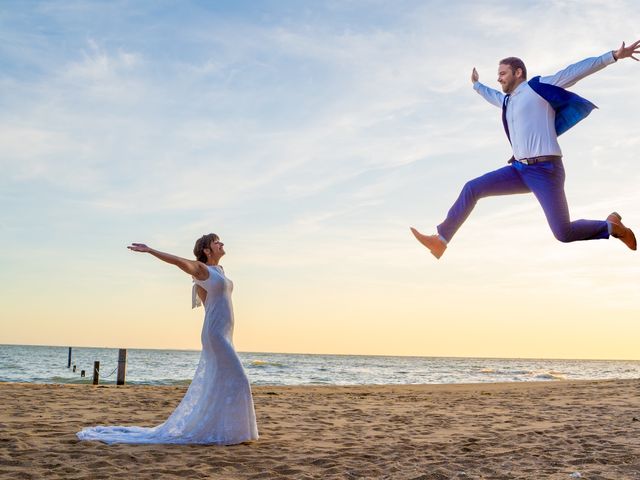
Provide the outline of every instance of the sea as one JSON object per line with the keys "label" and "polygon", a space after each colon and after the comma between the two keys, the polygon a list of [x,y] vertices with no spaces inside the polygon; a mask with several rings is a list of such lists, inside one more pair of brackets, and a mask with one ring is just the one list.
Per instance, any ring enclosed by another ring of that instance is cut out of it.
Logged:
{"label": "sea", "polygon": [[[424,357],[303,354],[238,352],[252,385],[356,385],[439,384],[617,379],[640,379],[640,361],[489,358]],[[79,384],[92,383],[94,361],[99,361],[99,384],[115,384],[119,349],[105,348],[72,347],[71,367],[68,367],[68,347],[53,346],[0,345],[0,382]],[[184,350],[127,349],[126,383],[146,385],[188,385],[196,369],[200,355],[200,351]],[[80,376],[83,369],[86,376]]]}

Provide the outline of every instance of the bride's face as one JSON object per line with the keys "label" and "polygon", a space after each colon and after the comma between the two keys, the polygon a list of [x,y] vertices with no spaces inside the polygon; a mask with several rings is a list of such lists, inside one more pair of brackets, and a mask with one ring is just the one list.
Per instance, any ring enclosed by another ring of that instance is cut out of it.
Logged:
{"label": "bride's face", "polygon": [[211,256],[219,259],[220,258],[226,253],[224,249],[224,244],[219,240],[215,240],[210,243]]}

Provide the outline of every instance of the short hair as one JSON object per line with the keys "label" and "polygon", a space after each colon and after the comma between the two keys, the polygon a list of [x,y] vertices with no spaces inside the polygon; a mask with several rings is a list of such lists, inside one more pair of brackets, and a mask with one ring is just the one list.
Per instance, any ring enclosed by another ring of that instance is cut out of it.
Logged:
{"label": "short hair", "polygon": [[514,57],[508,57],[503,59],[498,63],[501,64],[508,65],[511,69],[513,74],[515,75],[517,69],[520,68],[523,74],[523,77],[526,81],[527,77],[527,71],[526,67],[524,63],[520,58]]}
{"label": "short hair", "polygon": [[206,263],[207,259],[204,249],[206,249],[210,247],[211,242],[215,241],[219,241],[219,236],[213,233],[205,234],[196,241],[193,252],[196,257],[198,261]]}

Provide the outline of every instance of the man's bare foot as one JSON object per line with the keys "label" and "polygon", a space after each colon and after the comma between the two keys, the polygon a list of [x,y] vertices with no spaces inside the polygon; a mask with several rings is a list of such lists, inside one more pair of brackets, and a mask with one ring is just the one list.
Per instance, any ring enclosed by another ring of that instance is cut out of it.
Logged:
{"label": "man's bare foot", "polygon": [[438,235],[425,235],[421,233],[411,226],[410,228],[411,231],[415,237],[419,242],[430,250],[431,254],[435,256],[438,260],[442,255],[448,246],[444,243]]}
{"label": "man's bare foot", "polygon": [[606,220],[611,226],[611,236],[620,239],[626,246],[632,250],[637,250],[637,242],[633,231],[629,228],[623,225],[621,221],[621,216],[617,212],[613,212],[608,216]]}

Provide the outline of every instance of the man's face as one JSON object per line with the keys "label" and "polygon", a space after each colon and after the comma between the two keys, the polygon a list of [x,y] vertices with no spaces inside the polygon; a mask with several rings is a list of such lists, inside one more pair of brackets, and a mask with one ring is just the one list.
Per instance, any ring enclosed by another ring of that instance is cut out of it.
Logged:
{"label": "man's face", "polygon": [[498,73],[498,81],[501,85],[503,92],[507,94],[511,94],[515,88],[520,82],[522,77],[522,69],[516,69],[515,75],[510,65],[503,64],[499,64]]}

